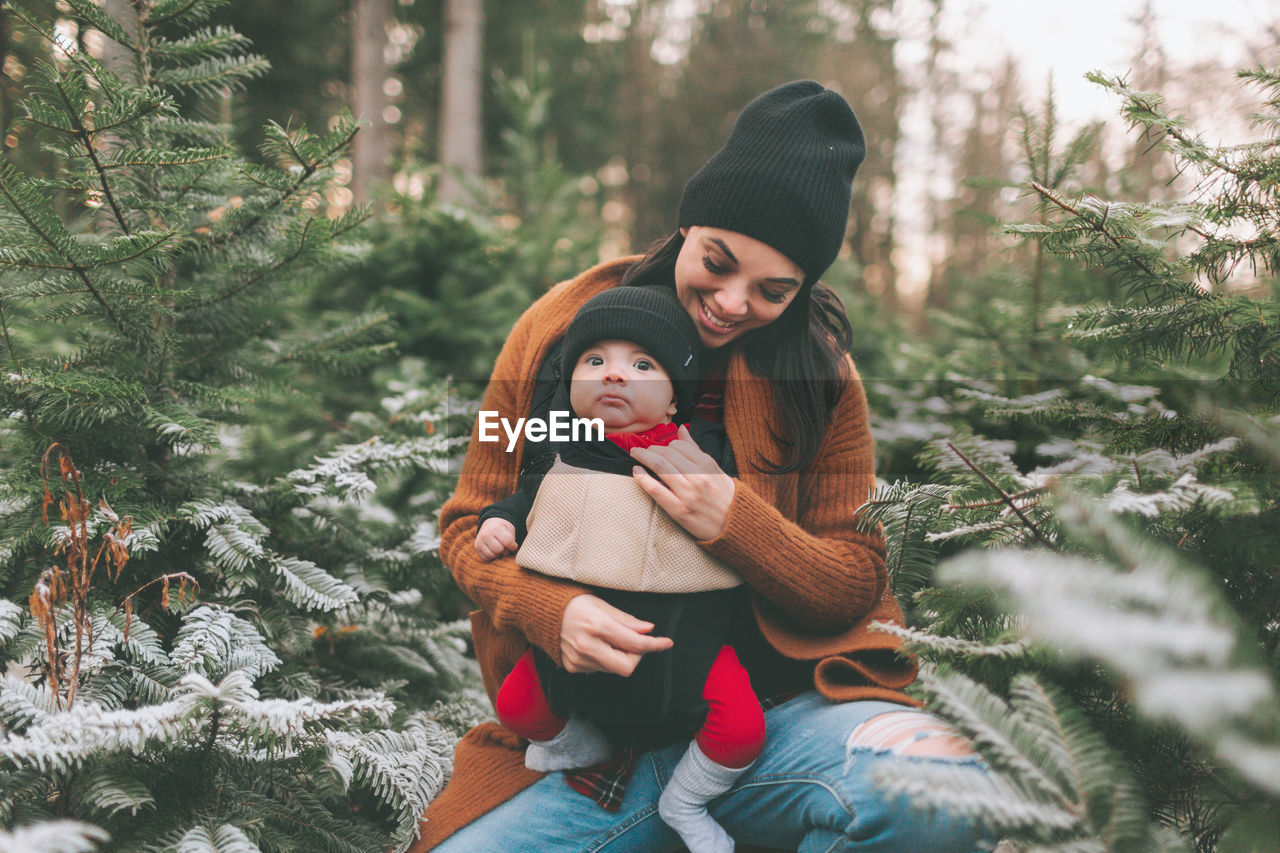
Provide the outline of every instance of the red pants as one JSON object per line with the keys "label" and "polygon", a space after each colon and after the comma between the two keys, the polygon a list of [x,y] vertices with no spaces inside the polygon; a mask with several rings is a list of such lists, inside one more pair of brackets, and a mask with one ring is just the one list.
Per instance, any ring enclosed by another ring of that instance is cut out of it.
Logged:
{"label": "red pants", "polygon": [[[706,718],[696,736],[697,743],[707,757],[726,767],[735,768],[745,767],[758,756],[765,742],[765,725],[764,716],[749,680],[732,647],[726,645],[721,647],[704,684],[702,698],[709,704]],[[504,725],[525,739],[543,741],[556,737],[567,722],[552,711],[538,678],[531,649],[525,653],[500,687],[496,702],[497,714]]]}

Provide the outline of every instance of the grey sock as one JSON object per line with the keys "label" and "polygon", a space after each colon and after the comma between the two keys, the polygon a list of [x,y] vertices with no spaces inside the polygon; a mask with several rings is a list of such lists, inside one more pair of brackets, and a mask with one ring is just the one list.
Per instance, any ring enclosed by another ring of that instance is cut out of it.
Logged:
{"label": "grey sock", "polygon": [[678,833],[691,853],[733,853],[734,841],[727,833],[708,813],[707,806],[712,799],[726,792],[747,768],[728,768],[708,758],[694,740],[675,768],[659,799],[658,810],[662,819]]}
{"label": "grey sock", "polygon": [[605,736],[594,724],[579,718],[571,717],[561,732],[551,739],[541,741],[531,740],[525,754],[525,765],[530,769],[546,772],[590,767],[608,760],[612,754],[612,747]]}

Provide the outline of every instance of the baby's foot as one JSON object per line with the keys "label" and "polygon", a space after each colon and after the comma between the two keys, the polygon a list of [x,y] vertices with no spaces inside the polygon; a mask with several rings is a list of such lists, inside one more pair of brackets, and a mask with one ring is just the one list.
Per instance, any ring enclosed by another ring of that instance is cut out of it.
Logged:
{"label": "baby's foot", "polygon": [[607,760],[612,756],[612,747],[602,732],[593,724],[583,719],[571,717],[558,735],[551,739],[542,741],[531,741],[525,753],[525,766],[533,770],[544,772],[591,767]]}
{"label": "baby's foot", "polygon": [[660,817],[679,834],[690,853],[733,853],[735,845],[733,839],[708,813],[707,806],[712,799],[728,791],[747,768],[729,768],[706,757],[695,740],[690,746],[673,771],[659,799],[658,808]]}
{"label": "baby's foot", "polygon": [[733,853],[735,846],[733,839],[708,813],[706,801],[692,802],[676,793],[674,787],[668,786],[660,796],[658,808],[660,817],[679,835],[690,853]]}

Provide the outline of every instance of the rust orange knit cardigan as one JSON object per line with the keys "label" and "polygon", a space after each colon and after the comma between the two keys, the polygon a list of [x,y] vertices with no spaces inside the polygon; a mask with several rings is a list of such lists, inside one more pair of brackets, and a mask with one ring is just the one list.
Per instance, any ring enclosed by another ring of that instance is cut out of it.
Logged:
{"label": "rust orange knit cardigan", "polygon": [[[873,488],[873,448],[863,387],[850,361],[848,382],[814,461],[805,471],[773,476],[756,470],[753,461],[785,459],[785,450],[774,436],[782,432],[769,382],[751,374],[740,352],[729,359],[723,420],[741,472],[722,535],[701,544],[737,571],[749,586],[757,622],[766,639],[784,656],[815,663],[814,685],[825,696],[837,700],[876,698],[916,705],[902,691],[916,676],[915,662],[898,654],[898,639],[869,629],[872,621],[901,622],[902,613],[887,586],[882,539],[856,530],[855,513]],[[489,699],[531,641],[560,661],[559,629],[566,604],[584,588],[521,569],[510,556],[482,563],[473,547],[479,510],[515,490],[521,447],[506,453],[504,443],[480,443],[473,429],[456,492],[441,511],[441,556],[464,592],[481,608],[472,615],[473,638]],[[527,415],[532,405],[533,378],[549,349],[564,333],[577,308],[592,296],[617,284],[634,257],[602,264],[552,288],[521,316],[501,349],[481,405],[511,419]],[[523,766],[523,745],[514,734],[493,722],[469,731],[457,747],[452,780],[426,811],[423,833],[411,853],[423,852],[541,778]]]}

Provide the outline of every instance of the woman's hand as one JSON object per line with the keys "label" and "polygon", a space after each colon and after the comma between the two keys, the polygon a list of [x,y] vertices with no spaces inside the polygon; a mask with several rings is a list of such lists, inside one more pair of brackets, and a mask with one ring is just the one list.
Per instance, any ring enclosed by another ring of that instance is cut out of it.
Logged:
{"label": "woman's hand", "polygon": [[571,599],[563,613],[560,640],[562,665],[570,673],[607,672],[626,677],[633,673],[643,654],[670,649],[674,642],[669,638],[648,636],[654,625],[634,617],[591,594],[582,594]]}
{"label": "woman's hand", "polygon": [[631,449],[632,457],[657,474],[660,481],[638,466],[633,471],[634,477],[643,490],[695,539],[708,540],[718,537],[723,531],[736,488],[734,479],[724,472],[712,457],[706,453],[691,439],[687,427],[681,425],[678,439],[665,446]]}

